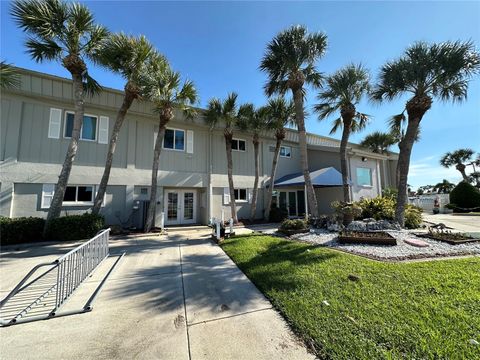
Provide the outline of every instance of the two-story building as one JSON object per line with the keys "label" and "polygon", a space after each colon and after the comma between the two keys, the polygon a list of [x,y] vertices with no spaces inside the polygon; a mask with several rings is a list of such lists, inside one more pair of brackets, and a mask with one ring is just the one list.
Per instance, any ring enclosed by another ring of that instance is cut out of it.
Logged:
{"label": "two-story building", "polygon": [[[73,124],[73,93],[71,80],[19,68],[21,72],[21,86],[17,89],[2,90],[1,100],[0,155],[0,215],[10,217],[33,216],[46,217],[70,138]],[[225,147],[222,129],[211,129],[205,125],[200,111],[195,120],[185,120],[179,111],[166,130],[160,161],[156,221],[156,225],[207,224],[210,218],[230,217],[230,212]],[[154,143],[158,127],[158,118],[152,111],[152,103],[135,101],[128,113],[119,137],[109,183],[101,212],[105,216],[107,224],[119,224],[125,227],[142,227],[149,196]],[[85,114],[79,146],[62,207],[62,214],[82,213],[90,209],[103,171],[108,144],[116,114],[123,97],[122,91],[106,88],[100,95],[86,99]],[[338,140],[313,134],[307,134],[309,166],[313,176],[320,213],[330,213],[330,202],[342,199]],[[394,185],[397,154],[374,154],[355,144],[348,144],[348,162],[352,182],[351,191],[353,200],[380,195],[382,188]],[[300,216],[306,211],[304,185],[297,175],[301,172],[297,131],[289,129],[281,150],[277,174],[276,204],[288,208],[290,216]],[[237,131],[234,137],[233,155],[235,194],[239,218],[248,218],[250,209],[251,191],[254,181],[254,164],[253,147],[250,134]],[[275,142],[273,134],[266,133],[262,136],[260,150],[260,186],[257,217],[263,217]]]}

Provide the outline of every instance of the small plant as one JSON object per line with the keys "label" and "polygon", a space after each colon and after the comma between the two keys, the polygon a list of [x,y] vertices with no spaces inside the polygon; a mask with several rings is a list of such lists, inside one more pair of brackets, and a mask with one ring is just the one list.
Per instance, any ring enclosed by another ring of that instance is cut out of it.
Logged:
{"label": "small plant", "polygon": [[362,214],[362,210],[357,203],[348,203],[336,201],[330,203],[335,212],[337,218],[342,220],[344,225],[347,225]]}
{"label": "small plant", "polygon": [[462,180],[450,193],[450,198],[451,206],[455,212],[459,212],[472,211],[480,208],[480,191],[470,184]]}
{"label": "small plant", "polygon": [[283,221],[280,227],[280,230],[303,230],[308,228],[308,226],[307,221],[300,219],[288,219]]}
{"label": "small plant", "polygon": [[414,229],[420,227],[420,226],[422,222],[422,209],[416,206],[409,204],[407,204],[405,210],[405,227],[409,229]]}
{"label": "small plant", "polygon": [[398,191],[396,188],[390,187],[388,187],[382,190],[382,197],[391,199],[395,201],[398,193]]}

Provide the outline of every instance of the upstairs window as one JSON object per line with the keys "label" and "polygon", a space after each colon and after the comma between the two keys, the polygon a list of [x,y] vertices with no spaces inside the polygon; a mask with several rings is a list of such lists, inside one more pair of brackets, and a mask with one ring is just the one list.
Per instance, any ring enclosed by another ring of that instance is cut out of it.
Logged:
{"label": "upstairs window", "polygon": [[291,147],[289,146],[281,146],[280,149],[280,157],[291,158]]}
{"label": "upstairs window", "polygon": [[369,168],[362,168],[360,167],[356,169],[357,184],[360,186],[372,186],[372,182],[371,169]]}
{"label": "upstairs window", "polygon": [[232,142],[232,150],[237,151],[246,151],[246,142],[245,140],[237,139],[233,139]]}
{"label": "upstairs window", "polygon": [[234,189],[235,202],[236,201],[247,201],[247,189]]}
{"label": "upstairs window", "polygon": [[165,149],[170,149],[174,150],[183,151],[185,150],[185,132],[184,130],[174,129],[166,129],[164,138],[163,147]]}
{"label": "upstairs window", "polygon": [[[97,135],[97,123],[98,119],[97,116],[89,115],[84,115],[82,127],[80,133],[80,139],[90,141],[96,141]],[[74,113],[70,112],[66,112],[65,128],[65,132],[64,137],[67,138],[71,138],[73,130],[74,117]]]}

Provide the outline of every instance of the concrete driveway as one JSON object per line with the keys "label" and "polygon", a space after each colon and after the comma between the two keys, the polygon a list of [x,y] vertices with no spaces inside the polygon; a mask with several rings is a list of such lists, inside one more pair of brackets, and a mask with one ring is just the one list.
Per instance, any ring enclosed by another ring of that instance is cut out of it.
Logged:
{"label": "concrete driveway", "polygon": [[[109,279],[96,301],[92,312],[17,325],[0,329],[0,355],[2,359],[88,359],[92,358],[119,359],[310,359],[314,358],[292,334],[283,318],[273,309],[271,304],[256,288],[216,244],[210,241],[208,232],[197,231],[193,232],[181,232],[167,236],[111,239],[111,253],[128,252]],[[0,294],[2,298],[36,263],[53,260],[76,244],[38,246],[13,250],[4,247],[0,261]],[[92,293],[117,258],[112,257],[102,264],[92,277],[86,280],[67,303],[65,310],[79,308]]]}
{"label": "concrete driveway", "polygon": [[476,215],[460,214],[439,214],[423,213],[422,215],[424,220],[428,222],[437,224],[439,223],[443,223],[447,226],[452,228],[455,230],[462,232],[479,233],[480,236],[480,216]]}

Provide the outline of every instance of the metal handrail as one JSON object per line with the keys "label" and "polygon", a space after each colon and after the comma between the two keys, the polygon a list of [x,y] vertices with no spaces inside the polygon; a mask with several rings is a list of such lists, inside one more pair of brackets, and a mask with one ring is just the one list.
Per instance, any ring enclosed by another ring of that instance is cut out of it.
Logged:
{"label": "metal handrail", "polygon": [[[8,325],[16,323],[19,319],[25,316],[32,307],[42,301],[42,299],[55,290],[55,304],[54,308],[47,317],[54,317],[60,308],[78,287],[109,254],[109,245],[108,245],[110,229],[107,229],[100,232],[90,240],[73,249],[52,262],[36,265],[15,287],[0,303],[0,309],[5,306],[10,299],[53,270],[57,269],[56,282],[49,289],[38,296],[33,301],[10,320],[0,319],[0,325]],[[52,266],[52,269],[50,269],[25,285],[25,284],[39,268]],[[87,311],[91,309],[90,301],[85,305],[84,310]],[[119,262],[117,261],[114,266]]]}

